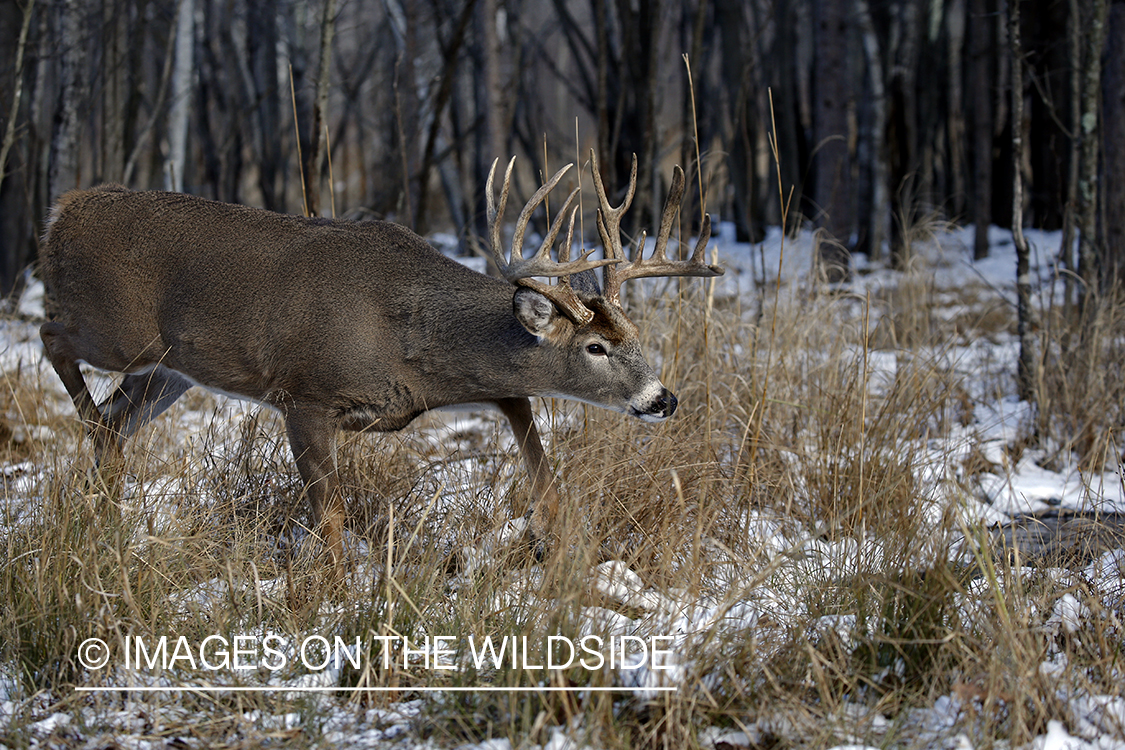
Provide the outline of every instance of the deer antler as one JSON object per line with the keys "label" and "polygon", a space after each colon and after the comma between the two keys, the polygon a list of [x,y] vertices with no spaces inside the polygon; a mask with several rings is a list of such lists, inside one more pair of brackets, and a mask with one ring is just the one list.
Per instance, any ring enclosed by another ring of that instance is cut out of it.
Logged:
{"label": "deer antler", "polygon": [[639,240],[636,260],[627,263],[620,233],[621,217],[630,205],[636,188],[637,158],[633,156],[629,188],[621,205],[614,207],[609,204],[599,172],[595,153],[591,149],[591,160],[595,189],[599,203],[597,224],[607,258],[612,257],[621,264],[606,268],[604,297],[610,302],[620,307],[620,289],[623,282],[631,278],[685,276],[715,277],[724,273],[722,268],[704,263],[704,254],[711,232],[710,216],[705,214],[695,248],[690,260],[674,261],[666,258],[666,249],[675,218],[681,206],[685,188],[685,175],[679,166],[675,167],[669,193],[664,208],[654,250],[647,260],[643,257],[646,234],[643,230]]}
{"label": "deer antler", "polygon": [[[529,200],[518,217],[512,240],[510,258],[506,258],[500,235],[500,222],[507,202],[511,174],[515,160],[514,156],[508,163],[497,207],[493,183],[494,174],[498,159],[493,161],[486,184],[487,213],[491,250],[495,262],[501,273],[508,281],[533,289],[548,298],[577,323],[584,324],[592,320],[593,314],[580,300],[569,283],[569,275],[619,262],[617,257],[589,260],[592,249],[573,262],[569,258],[577,207],[570,210],[579,190],[575,188],[570,194],[549,229],[539,249],[530,257],[524,257],[522,248],[524,235],[532,213],[542,203],[572,165],[568,164],[555,173]],[[560,246],[557,262],[551,258],[551,248],[559,233],[568,210],[570,214],[569,225],[565,244]],[[534,276],[560,278],[559,283],[553,286],[533,279]]]}

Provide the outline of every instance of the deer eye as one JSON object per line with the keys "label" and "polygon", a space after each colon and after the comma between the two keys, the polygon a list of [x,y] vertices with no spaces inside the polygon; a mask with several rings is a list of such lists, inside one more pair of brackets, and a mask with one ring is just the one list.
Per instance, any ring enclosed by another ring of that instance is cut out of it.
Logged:
{"label": "deer eye", "polygon": [[603,345],[596,343],[592,343],[587,345],[586,349],[589,354],[597,356],[606,356],[607,354],[606,350]]}

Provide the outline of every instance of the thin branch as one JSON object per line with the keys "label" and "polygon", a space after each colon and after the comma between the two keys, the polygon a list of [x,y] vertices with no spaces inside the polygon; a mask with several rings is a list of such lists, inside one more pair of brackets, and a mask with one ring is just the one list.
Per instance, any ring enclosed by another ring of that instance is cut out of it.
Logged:
{"label": "thin branch", "polygon": [[15,65],[15,72],[14,93],[2,143],[0,147],[0,187],[6,175],[6,166],[8,154],[15,140],[15,123],[18,116],[23,84],[23,63],[30,23],[36,0],[28,0],[24,13],[17,49]]}

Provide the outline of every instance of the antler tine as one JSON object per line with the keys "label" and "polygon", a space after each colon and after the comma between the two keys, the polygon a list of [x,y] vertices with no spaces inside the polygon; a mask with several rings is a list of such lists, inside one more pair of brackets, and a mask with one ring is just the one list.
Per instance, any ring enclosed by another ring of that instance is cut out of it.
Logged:
{"label": "antler tine", "polygon": [[490,246],[494,261],[502,273],[508,264],[505,255],[500,236],[500,219],[503,214],[507,201],[511,174],[514,166],[515,158],[514,155],[509,162],[505,173],[499,205],[496,205],[493,183],[494,174],[499,158],[494,159],[490,169],[486,183],[486,207]]}
{"label": "antler tine", "polygon": [[685,188],[685,174],[677,164],[674,168],[672,180],[662,215],[661,222],[651,260],[657,260],[662,261],[666,260],[666,249],[673,225],[681,206]]}
{"label": "antler tine", "polygon": [[518,259],[523,260],[522,248],[524,235],[532,214],[539,205],[543,203],[548,195],[573,165],[569,162],[560,169],[543,185],[537,190],[525,205],[518,218],[512,241],[511,255],[513,263]]}
{"label": "antler tine", "polygon": [[[519,274],[509,278],[518,278],[536,275],[554,276],[561,275],[555,271],[561,268],[565,268],[566,260],[560,255],[558,264],[551,260],[551,249],[560,231],[567,214],[580,190],[576,187],[569,195],[561,208],[558,212],[538,250],[530,258],[524,259],[521,248],[522,235],[527,226],[521,213],[522,225],[518,225],[513,239],[511,268],[513,274]],[[523,211],[529,216],[530,201]],[[541,268],[542,273],[533,273]]]}
{"label": "antler tine", "polygon": [[[699,238],[691,258],[687,260],[670,261],[666,254],[667,246],[676,217],[680,210],[685,190],[686,180],[682,169],[676,165],[662,215],[654,250],[648,259],[644,259],[645,232],[641,233],[636,260],[607,269],[604,295],[611,303],[620,306],[620,289],[623,282],[629,279],[647,277],[693,276],[708,277],[722,275],[725,271],[718,266],[705,264],[705,252],[711,233],[710,215],[704,215]],[[614,245],[614,251],[624,257],[621,247],[619,229],[621,209],[615,209],[613,215],[605,219],[600,211],[598,219],[598,228],[609,254],[609,246]],[[603,198],[603,193],[599,192],[599,200],[603,207],[602,211],[609,215],[608,204]],[[634,172],[628,198],[623,206],[627,206],[633,190]]]}
{"label": "antler tine", "polygon": [[539,249],[529,257],[525,257],[522,250],[523,238],[532,214],[572,166],[568,164],[554,174],[547,183],[540,187],[524,207],[518,219],[513,236],[510,258],[506,259],[500,236],[500,223],[507,198],[513,159],[509,164],[500,198],[500,205],[498,210],[493,201],[492,172],[486,185],[490,238],[494,259],[503,276],[512,282],[535,276],[562,277],[621,261],[614,258],[590,260],[589,256],[594,250],[589,251],[576,260],[569,261],[569,250],[566,258],[557,262],[551,259],[551,248],[558,236],[567,213],[579,193],[578,187],[573,190],[558,213]]}
{"label": "antler tine", "polygon": [[[571,212],[565,242],[559,245],[558,252],[558,258],[560,263],[567,263],[570,259],[570,253],[573,246],[573,237],[575,221],[578,210],[576,206]],[[569,277],[563,277],[559,280],[569,282]],[[583,254],[583,258],[589,255],[593,250]]]}
{"label": "antler tine", "polygon": [[[702,223],[699,236],[691,258],[691,263],[707,265],[704,262],[704,254],[711,235],[711,220],[709,214],[705,214]],[[712,275],[722,275],[724,270],[716,266],[706,266],[719,272]]]}
{"label": "antler tine", "polygon": [[[584,305],[570,284],[570,277],[568,275],[559,277],[558,283],[552,286],[534,279],[520,278],[517,283],[532,289],[547,297],[569,317],[580,325],[588,324],[593,317],[593,312]],[[572,246],[575,220],[578,210],[576,206],[570,213],[568,229],[565,241],[558,249],[559,262],[565,264],[569,262],[570,250]],[[579,261],[584,261],[592,250],[583,254]],[[560,212],[560,219],[564,214]]]}
{"label": "antler tine", "polygon": [[620,235],[620,226],[621,218],[631,205],[635,193],[637,174],[637,157],[633,153],[629,186],[622,203],[614,208],[609,202],[602,181],[595,152],[592,148],[590,152],[594,186],[599,203],[597,226],[607,256],[626,260]]}
{"label": "antler tine", "polygon": [[[508,166],[497,207],[493,183],[496,161],[492,164],[486,185],[489,239],[494,260],[502,275],[509,281],[532,289],[547,297],[569,317],[580,324],[589,323],[594,314],[583,304],[569,282],[569,275],[619,262],[622,258],[614,257],[592,260],[588,257],[597,249],[591,249],[574,260],[569,260],[577,208],[571,209],[580,191],[577,187],[571,192],[549,228],[546,236],[537,251],[529,257],[525,257],[522,249],[524,236],[532,214],[572,166],[568,164],[553,175],[547,183],[540,187],[526,204],[518,217],[513,235],[510,253],[505,253],[500,236],[500,224],[508,196],[511,172],[515,161],[514,156]],[[551,251],[569,211],[570,218],[565,246],[559,248],[558,261],[551,259]],[[530,277],[560,277],[559,283],[553,286]]]}

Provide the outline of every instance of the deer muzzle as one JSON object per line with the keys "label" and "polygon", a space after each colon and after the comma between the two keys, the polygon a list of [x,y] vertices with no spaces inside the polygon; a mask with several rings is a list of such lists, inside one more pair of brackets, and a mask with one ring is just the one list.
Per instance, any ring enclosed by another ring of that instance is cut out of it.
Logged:
{"label": "deer muzzle", "polygon": [[650,397],[630,407],[632,414],[646,422],[658,422],[668,418],[675,412],[678,402],[676,396],[666,388],[660,386],[658,390]]}

